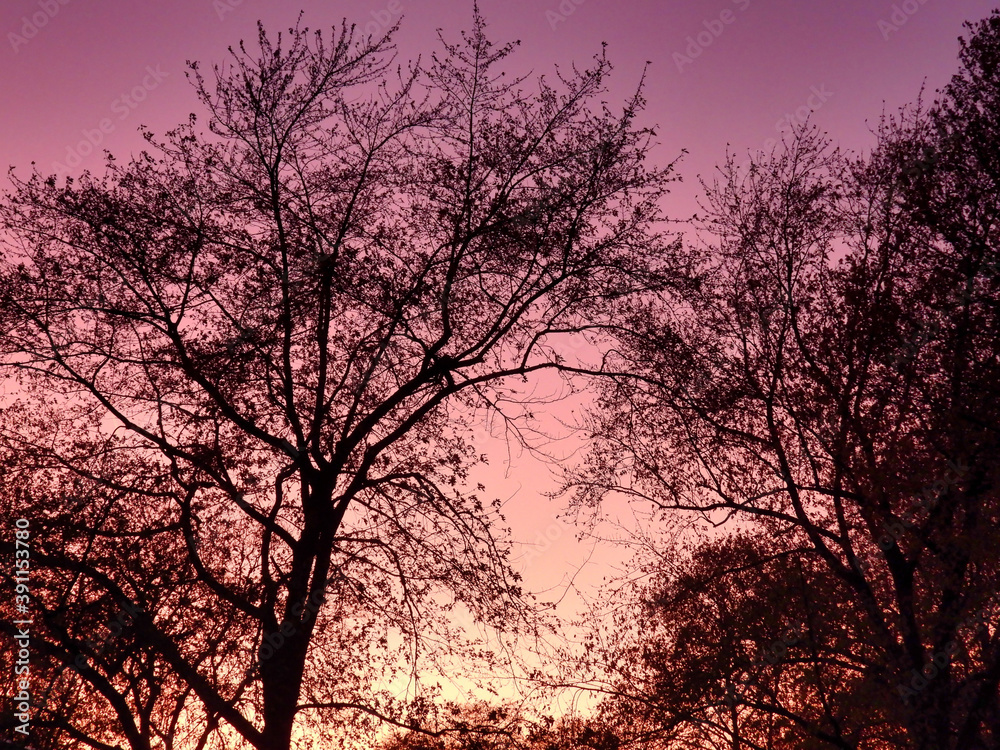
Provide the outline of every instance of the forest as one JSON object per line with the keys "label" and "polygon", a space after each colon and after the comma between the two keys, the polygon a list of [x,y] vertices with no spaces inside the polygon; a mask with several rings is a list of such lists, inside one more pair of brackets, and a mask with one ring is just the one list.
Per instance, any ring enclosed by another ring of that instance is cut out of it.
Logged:
{"label": "forest", "polygon": [[[666,221],[681,164],[651,155],[659,133],[645,122],[644,81],[623,101],[607,101],[612,67],[606,54],[552,74],[512,74],[516,44],[496,42],[479,10],[465,33],[447,32],[421,61],[393,62],[393,27],[366,36],[349,23],[321,32],[299,25],[231,47],[225,64],[188,69],[202,110],[160,137],[147,132],[147,150],[75,176],[13,173],[0,199],[0,679],[0,746],[46,750],[277,750],[366,747],[381,750],[997,750],[1000,745],[1000,10],[968,23],[950,83],[879,120],[868,152],[852,153],[810,123],[791,123],[771,150],[726,155],[702,188],[699,213],[682,233]],[[483,478],[483,425],[498,426],[506,442],[544,459],[538,416],[563,419],[562,397],[582,401],[573,458],[548,461],[560,480],[555,496],[581,536],[607,506],[640,508],[657,531],[591,614],[569,621],[539,604],[515,566],[505,505]],[[442,686],[452,676],[476,687],[478,699],[461,701]]]}

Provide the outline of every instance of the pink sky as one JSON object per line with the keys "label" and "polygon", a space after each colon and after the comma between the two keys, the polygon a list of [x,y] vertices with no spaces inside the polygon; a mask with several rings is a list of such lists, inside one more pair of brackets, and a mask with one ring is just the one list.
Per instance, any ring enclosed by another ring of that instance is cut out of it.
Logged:
{"label": "pink sky", "polygon": [[[983,18],[995,3],[976,0],[851,0],[836,3],[794,2],[790,0],[703,0],[669,3],[598,0],[484,0],[481,5],[496,38],[522,40],[516,66],[550,73],[554,64],[586,63],[604,40],[617,69],[613,85],[619,98],[635,86],[645,61],[651,61],[647,91],[649,121],[660,124],[661,158],[668,161],[684,147],[690,151],[681,168],[686,179],[673,214],[689,213],[697,174],[710,172],[729,143],[740,152],[766,144],[782,117],[818,104],[812,119],[847,147],[863,148],[871,144],[868,128],[885,106],[891,111],[914,98],[925,78],[932,92],[954,71],[962,20]],[[292,24],[299,5],[255,0],[179,0],[153,3],[118,0],[6,0],[0,13],[0,99],[5,105],[0,124],[0,162],[25,170],[33,159],[48,173],[67,160],[87,135],[120,156],[142,146],[135,129],[142,123],[160,134],[198,107],[184,76],[186,60],[219,61],[230,43],[253,38],[258,17],[272,30]],[[398,42],[403,59],[435,48],[435,28],[454,34],[471,19],[469,0],[347,0],[300,0],[308,26],[328,25],[344,17],[375,29],[380,20],[404,16]],[[99,152],[83,157],[78,169],[99,167]]]}
{"label": "pink sky", "polygon": [[[884,108],[890,112],[915,98],[924,80],[932,93],[954,73],[962,21],[984,18],[995,4],[984,0],[847,0],[836,3],[782,0],[698,0],[691,2],[584,0],[481,0],[481,7],[497,40],[518,38],[523,42],[513,65],[549,74],[555,64],[586,63],[605,40],[616,69],[610,101],[619,101],[634,89],[646,60],[651,61],[647,82],[647,123],[660,125],[657,158],[669,162],[685,147],[691,153],[680,165],[685,181],[668,209],[675,218],[691,213],[698,174],[708,174],[723,157],[727,144],[741,154],[778,136],[782,118],[815,107],[812,119],[847,148],[866,149],[874,142],[870,132]],[[273,31],[292,25],[300,4],[309,27],[327,26],[345,17],[373,30],[382,22],[404,15],[398,42],[402,60],[436,48],[436,27],[453,37],[471,21],[469,0],[301,0],[299,4],[246,0],[175,0],[169,3],[116,0],[5,0],[0,13],[0,102],[0,161],[26,177],[32,160],[47,174],[75,154],[82,159],[75,171],[100,168],[101,156],[78,144],[97,140],[121,159],[144,144],[135,129],[142,123],[159,135],[199,108],[185,76],[185,60],[221,61],[228,45],[254,37],[258,17]],[[541,542],[529,580],[536,588],[553,585],[583,560],[586,550],[573,544],[573,529],[554,521],[557,505],[537,499],[536,490],[551,488],[537,470],[498,481],[489,494],[504,497],[533,480],[539,487],[523,486],[511,503],[510,521],[521,540]]]}

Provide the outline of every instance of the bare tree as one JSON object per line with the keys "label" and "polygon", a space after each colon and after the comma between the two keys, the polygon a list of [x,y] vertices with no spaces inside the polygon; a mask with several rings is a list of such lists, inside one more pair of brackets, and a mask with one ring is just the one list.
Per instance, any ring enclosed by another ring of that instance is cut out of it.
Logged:
{"label": "bare tree", "polygon": [[[331,735],[348,721],[422,728],[432,691],[413,691],[422,673],[474,655],[446,618],[452,607],[466,608],[478,623],[513,631],[530,623],[493,508],[467,480],[482,451],[470,441],[471,427],[490,413],[515,428],[525,412],[527,380],[533,373],[600,374],[603,367],[559,354],[568,338],[594,338],[619,322],[639,294],[676,283],[679,248],[656,229],[672,169],[644,165],[654,134],[634,123],[643,102],[638,94],[617,113],[596,104],[611,66],[604,57],[555,81],[505,78],[500,67],[514,46],[492,47],[477,10],[473,28],[424,67],[390,69],[390,38],[358,40],[347,25],[329,35],[299,27],[273,39],[261,28],[255,53],[240,44],[208,83],[195,63],[190,74],[207,115],[207,133],[194,116],[125,166],[109,159],[104,177],[16,179],[0,210],[5,242],[0,323],[3,369],[15,387],[0,420],[3,510],[31,522],[37,670],[46,699],[33,724],[47,746],[202,748],[238,744],[272,750]],[[408,672],[411,701],[394,699]],[[501,657],[475,651],[497,670]]]}
{"label": "bare tree", "polygon": [[[997,630],[1000,406],[1000,276],[1000,196],[996,145],[1000,14],[994,13],[963,44],[962,69],[929,112],[919,106],[883,123],[876,152],[865,158],[841,155],[813,130],[800,131],[787,145],[740,172],[731,158],[707,192],[706,218],[712,253],[703,266],[704,288],[685,308],[667,304],[635,321],[622,341],[623,376],[608,390],[592,465],[575,480],[583,503],[620,491],[665,511],[666,518],[696,515],[724,530],[740,523],[750,542],[711,542],[644,596],[666,635],[655,648],[645,644],[646,664],[622,683],[639,704],[655,695],[665,725],[728,727],[731,748],[827,747],[994,748],[1000,710],[1000,634]],[[751,665],[793,623],[801,632],[779,663]]]}

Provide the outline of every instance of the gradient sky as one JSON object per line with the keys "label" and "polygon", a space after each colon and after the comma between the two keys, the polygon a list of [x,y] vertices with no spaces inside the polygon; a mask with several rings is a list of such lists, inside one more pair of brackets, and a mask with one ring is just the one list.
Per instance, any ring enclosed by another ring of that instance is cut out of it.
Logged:
{"label": "gradient sky", "polygon": [[[766,144],[782,117],[808,105],[815,90],[825,94],[812,119],[847,147],[864,148],[872,144],[869,128],[885,106],[890,112],[915,97],[925,79],[932,92],[954,72],[962,20],[983,18],[996,3],[973,0],[850,0],[836,3],[783,0],[697,0],[690,2],[612,2],[608,0],[483,0],[481,6],[496,39],[521,39],[521,49],[513,63],[520,68],[550,73],[554,64],[586,63],[605,41],[616,71],[611,87],[619,100],[636,85],[645,61],[651,61],[647,90],[649,121],[660,124],[660,158],[666,161],[688,148],[681,170],[688,183],[680,189],[674,215],[689,213],[697,175],[710,172],[729,144],[740,153]],[[0,102],[0,162],[26,170],[33,159],[47,173],[76,149],[86,131],[99,131],[102,119],[109,119],[111,133],[101,134],[100,146],[122,156],[143,146],[135,130],[142,123],[160,134],[198,108],[185,76],[185,60],[216,61],[240,38],[253,39],[258,17],[271,29],[287,28],[301,5],[308,26],[328,25],[344,17],[375,29],[379,20],[403,15],[399,55],[405,59],[435,48],[437,27],[454,35],[471,17],[470,0],[304,0],[290,4],[257,0],[176,0],[172,2],[127,2],[123,0],[5,0],[0,15]],[[100,153],[85,156],[77,169],[100,167]],[[145,83],[155,87],[127,103],[121,98]]]}
{"label": "gradient sky", "polygon": [[[873,143],[871,131],[883,110],[891,112],[915,98],[924,82],[931,93],[955,72],[962,21],[984,18],[996,4],[980,0],[850,0],[835,2],[776,0],[696,0],[689,2],[585,0],[480,0],[495,40],[521,39],[521,49],[511,63],[517,69],[549,74],[555,64],[586,63],[605,41],[616,69],[609,101],[620,101],[634,88],[648,59],[646,124],[657,124],[661,145],[653,156],[666,163],[686,148],[690,153],[679,166],[685,180],[668,209],[678,219],[693,212],[698,174],[709,174],[729,147],[742,155],[778,136],[781,118],[817,106],[811,118],[847,149],[868,149]],[[308,27],[326,26],[345,17],[375,30],[381,22],[404,16],[397,42],[402,60],[437,48],[436,27],[453,37],[471,21],[471,0],[300,0],[299,4],[259,0],[175,0],[169,3],[111,0],[4,0],[0,14],[0,102],[0,161],[26,177],[33,160],[45,174],[87,148],[77,148],[88,132],[121,159],[144,145],[136,131],[140,123],[161,134],[199,108],[185,76],[185,60],[221,61],[228,45],[253,38],[258,17],[273,31],[291,26],[301,5]],[[529,478],[539,486],[527,486],[523,472],[498,477],[490,495],[512,495],[509,521],[522,541],[537,543],[527,580],[534,589],[555,585],[586,558],[587,547],[574,545],[572,528],[554,519],[559,505],[538,498],[537,491],[550,488],[533,469]],[[82,157],[76,171],[101,168],[98,151]]]}

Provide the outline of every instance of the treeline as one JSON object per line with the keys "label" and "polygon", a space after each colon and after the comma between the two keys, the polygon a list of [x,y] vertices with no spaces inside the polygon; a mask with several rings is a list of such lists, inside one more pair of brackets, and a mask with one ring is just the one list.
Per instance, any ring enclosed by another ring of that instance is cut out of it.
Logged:
{"label": "treeline", "polygon": [[[257,53],[240,46],[210,81],[191,66],[208,129],[193,118],[126,164],[109,159],[104,176],[17,178],[1,204],[0,363],[9,386],[0,417],[0,491],[5,515],[30,539],[31,742],[36,750],[326,747],[362,742],[388,750],[716,749],[986,750],[1000,747],[1000,460],[1000,10],[967,27],[957,73],[930,105],[921,100],[882,121],[870,154],[843,153],[814,129],[799,128],[772,152],[727,159],[705,192],[695,245],[661,229],[673,168],[649,166],[654,132],[639,125],[641,90],[616,113],[600,103],[610,66],[604,57],[554,83],[509,81],[499,73],[514,45],[493,46],[477,11],[474,28],[422,67],[390,72],[391,35],[358,39],[349,26],[323,35],[298,26],[277,39],[260,28]],[[500,504],[469,480],[484,457],[476,426],[487,420],[531,448],[533,413],[544,411],[530,379],[547,372],[594,393],[583,459],[563,466],[565,498],[583,515],[614,501],[653,509],[663,532],[604,617],[552,667],[505,645],[539,643],[560,633],[521,589]],[[449,704],[430,685],[443,674],[515,677],[538,691],[587,691],[598,708],[558,719],[533,705]],[[4,640],[14,643],[18,582],[3,565]],[[15,697],[14,650],[4,648],[0,686]],[[16,726],[9,699],[0,722],[17,741]],[[0,545],[14,559],[12,533]]]}

